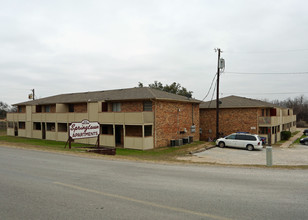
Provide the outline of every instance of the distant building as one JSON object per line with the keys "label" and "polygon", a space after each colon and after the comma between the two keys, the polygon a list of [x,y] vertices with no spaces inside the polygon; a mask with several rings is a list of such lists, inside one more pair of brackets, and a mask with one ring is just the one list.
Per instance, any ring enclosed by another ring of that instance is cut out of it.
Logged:
{"label": "distant building", "polygon": [[[17,113],[8,113],[7,118],[8,124],[7,135],[61,141],[67,141],[69,124],[73,122],[80,122],[85,119],[99,122],[101,127],[100,143],[104,146],[120,147],[145,150],[169,145],[171,139],[178,139],[191,136],[195,140],[199,140],[199,105],[200,101],[150,88],[145,87],[141,88],[124,89],[81,93],[63,94],[21,103],[15,104],[18,109]],[[77,142],[95,144],[96,140],[92,138],[90,139],[82,139],[74,140]]]}
{"label": "distant building", "polygon": [[[296,115],[293,114],[293,110],[289,108],[284,108],[267,102],[236,96],[227,97],[219,99],[221,100],[219,115],[219,131],[223,137],[235,132],[245,132],[254,133],[267,138],[268,141],[271,137],[271,144],[281,140],[281,131],[289,131],[294,132],[296,128]],[[216,100],[200,104],[200,127],[202,130],[200,137],[201,140],[215,139],[216,135]]]}

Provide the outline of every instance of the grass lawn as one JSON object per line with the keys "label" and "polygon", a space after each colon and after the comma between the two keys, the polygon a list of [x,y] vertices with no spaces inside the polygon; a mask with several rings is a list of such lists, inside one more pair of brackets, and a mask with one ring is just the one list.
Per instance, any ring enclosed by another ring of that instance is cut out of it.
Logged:
{"label": "grass lawn", "polygon": [[303,138],[308,136],[303,135],[295,141],[292,143],[296,144],[300,144],[300,139],[301,139]]}
{"label": "grass lawn", "polygon": [[[278,142],[273,145],[275,146],[279,146],[286,142],[288,140],[282,140],[278,141]],[[292,137],[299,133],[301,131],[296,131],[292,133],[291,136]]]}
{"label": "grass lawn", "polygon": [[[177,147],[164,147],[145,151],[128,149],[118,148],[116,150],[116,155],[109,157],[127,158],[143,160],[148,160],[171,161],[176,161],[176,157],[184,156],[188,154],[193,151],[199,150],[207,146],[211,146],[211,143],[198,141],[190,144],[185,145]],[[20,146],[26,148],[55,151],[63,151],[75,153],[85,152],[86,147],[92,148],[94,145],[89,145],[76,143],[72,143],[72,149],[68,149],[68,145],[64,149],[66,142],[63,142],[37,139],[9,136],[6,135],[6,131],[0,130],[0,143],[10,145]],[[88,153],[89,155],[95,153]]]}

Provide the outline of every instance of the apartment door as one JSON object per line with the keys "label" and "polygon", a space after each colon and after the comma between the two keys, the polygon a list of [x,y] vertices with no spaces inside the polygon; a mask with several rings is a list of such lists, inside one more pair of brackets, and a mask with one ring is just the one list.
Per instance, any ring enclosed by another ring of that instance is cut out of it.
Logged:
{"label": "apartment door", "polygon": [[123,125],[115,125],[115,139],[116,147],[123,147],[124,143],[123,127]]}
{"label": "apartment door", "polygon": [[18,124],[16,123],[14,123],[14,135],[17,136],[18,136]]}
{"label": "apartment door", "polygon": [[42,139],[46,139],[46,123],[42,123]]}

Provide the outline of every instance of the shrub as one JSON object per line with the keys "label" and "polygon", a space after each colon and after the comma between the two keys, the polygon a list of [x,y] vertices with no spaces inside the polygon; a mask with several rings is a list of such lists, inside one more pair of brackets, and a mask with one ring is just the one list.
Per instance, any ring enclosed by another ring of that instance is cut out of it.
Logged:
{"label": "shrub", "polygon": [[281,140],[288,140],[291,136],[291,132],[289,131],[282,131],[281,134]]}

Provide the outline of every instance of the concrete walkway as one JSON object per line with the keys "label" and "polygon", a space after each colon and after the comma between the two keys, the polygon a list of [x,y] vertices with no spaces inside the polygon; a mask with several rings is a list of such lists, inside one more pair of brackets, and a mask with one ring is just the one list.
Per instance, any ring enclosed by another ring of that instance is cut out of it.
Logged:
{"label": "concrete walkway", "polygon": [[280,146],[280,147],[285,148],[291,147],[289,146],[292,145],[294,141],[298,138],[300,138],[303,134],[303,130],[304,132],[305,128],[297,128],[297,131],[299,131],[299,133],[292,137],[287,141]]}

